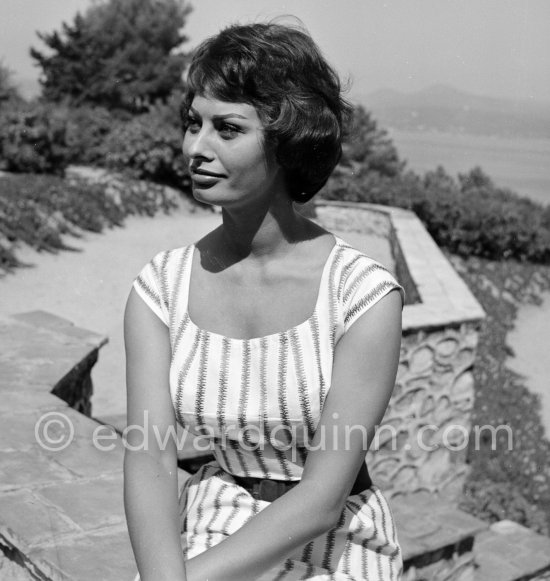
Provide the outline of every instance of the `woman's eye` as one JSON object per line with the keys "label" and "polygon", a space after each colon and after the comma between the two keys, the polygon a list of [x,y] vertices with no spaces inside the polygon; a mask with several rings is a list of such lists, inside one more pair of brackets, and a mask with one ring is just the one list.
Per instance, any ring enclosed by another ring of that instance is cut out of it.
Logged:
{"label": "woman's eye", "polygon": [[187,127],[187,131],[193,134],[198,133],[200,130],[200,124],[198,120],[194,118],[190,117],[189,119],[188,117]]}
{"label": "woman's eye", "polygon": [[231,139],[237,136],[237,134],[241,132],[240,128],[234,125],[228,123],[224,123],[220,125],[218,130],[223,139]]}

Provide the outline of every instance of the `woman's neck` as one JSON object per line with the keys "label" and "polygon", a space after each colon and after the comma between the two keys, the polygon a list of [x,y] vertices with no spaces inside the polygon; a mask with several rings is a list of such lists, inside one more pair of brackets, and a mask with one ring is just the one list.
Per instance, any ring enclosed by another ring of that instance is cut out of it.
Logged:
{"label": "woman's neck", "polygon": [[308,238],[308,222],[296,211],[290,198],[281,196],[275,198],[267,208],[258,206],[235,209],[224,208],[222,212],[223,222],[220,233],[225,252],[229,253],[237,260],[247,257],[262,262],[280,253],[285,253],[292,244]]}

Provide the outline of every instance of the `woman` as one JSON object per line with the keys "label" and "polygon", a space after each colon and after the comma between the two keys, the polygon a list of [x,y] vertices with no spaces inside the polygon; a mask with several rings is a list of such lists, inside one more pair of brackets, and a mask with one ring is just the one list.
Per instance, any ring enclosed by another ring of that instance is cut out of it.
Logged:
{"label": "woman", "polygon": [[[188,92],[183,106],[184,133],[183,150],[189,161],[195,199],[221,207],[223,223],[195,244],[160,253],[142,270],[129,297],[125,317],[129,424],[146,426],[149,450],[138,449],[129,438],[125,461],[125,502],[130,535],[142,581],[312,579],[321,580],[398,579],[402,561],[390,509],[378,488],[371,483],[364,461],[367,447],[385,411],[395,380],[401,333],[402,289],[383,267],[300,214],[294,205],[309,200],[325,183],[341,155],[342,126],[350,110],[341,97],[339,80],[305,32],[274,23],[230,27],[202,44],[196,52],[188,74]],[[206,465],[186,481],[178,505],[175,422],[212,440],[216,461]]]}

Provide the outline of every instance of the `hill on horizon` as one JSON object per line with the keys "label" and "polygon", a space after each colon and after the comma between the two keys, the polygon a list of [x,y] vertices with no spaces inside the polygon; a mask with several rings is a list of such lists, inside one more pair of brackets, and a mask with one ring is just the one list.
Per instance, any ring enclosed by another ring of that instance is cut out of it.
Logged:
{"label": "hill on horizon", "polygon": [[381,89],[359,99],[366,108],[371,111],[382,126],[395,129],[411,131],[433,131],[504,137],[550,138],[550,103],[525,101],[480,96],[461,91],[447,85],[434,85],[413,93],[405,93],[392,89]]}

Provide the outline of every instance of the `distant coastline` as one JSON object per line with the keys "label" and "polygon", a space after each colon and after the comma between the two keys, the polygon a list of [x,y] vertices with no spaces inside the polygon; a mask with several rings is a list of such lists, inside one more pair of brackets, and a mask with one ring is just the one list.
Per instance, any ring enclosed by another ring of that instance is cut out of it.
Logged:
{"label": "distant coastline", "polygon": [[550,139],[491,137],[487,136],[431,131],[415,131],[387,128],[402,158],[406,160],[409,168],[421,173],[434,169],[441,164],[449,174],[455,176],[459,173],[464,173],[479,165],[493,180],[497,186],[511,189],[520,195],[529,197],[535,201],[545,204],[550,204]]}
{"label": "distant coastline", "polygon": [[550,103],[531,100],[520,101],[509,99],[483,96],[465,92],[446,85],[434,85],[412,93],[404,93],[389,89],[383,89],[370,94],[362,100],[367,109],[371,110],[382,126],[393,127],[406,131],[434,131],[463,134],[491,136],[509,138],[550,139]]}

